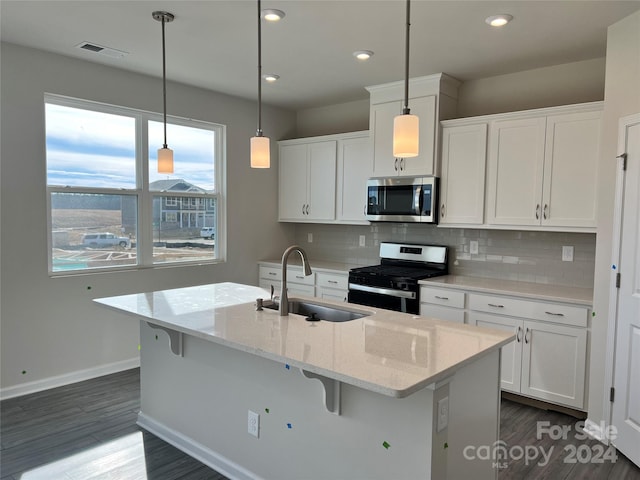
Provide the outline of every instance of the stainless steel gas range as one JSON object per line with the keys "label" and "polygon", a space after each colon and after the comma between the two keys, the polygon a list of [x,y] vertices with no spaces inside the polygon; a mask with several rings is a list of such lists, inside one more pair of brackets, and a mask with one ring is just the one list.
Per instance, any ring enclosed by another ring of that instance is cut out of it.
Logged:
{"label": "stainless steel gas range", "polygon": [[349,284],[348,301],[352,303],[408,313],[418,314],[420,302],[419,295],[419,280],[448,274],[448,247],[444,246],[408,244],[388,242],[382,242],[380,246],[380,264],[376,265],[351,269],[349,273]]}

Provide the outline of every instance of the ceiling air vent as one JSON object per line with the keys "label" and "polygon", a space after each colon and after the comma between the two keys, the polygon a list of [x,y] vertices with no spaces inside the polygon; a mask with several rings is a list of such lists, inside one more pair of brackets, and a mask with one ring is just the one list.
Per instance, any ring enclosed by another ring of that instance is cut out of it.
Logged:
{"label": "ceiling air vent", "polygon": [[88,42],[83,42],[75,46],[77,48],[109,57],[114,58],[121,58],[129,54],[127,52],[121,51],[111,48]]}

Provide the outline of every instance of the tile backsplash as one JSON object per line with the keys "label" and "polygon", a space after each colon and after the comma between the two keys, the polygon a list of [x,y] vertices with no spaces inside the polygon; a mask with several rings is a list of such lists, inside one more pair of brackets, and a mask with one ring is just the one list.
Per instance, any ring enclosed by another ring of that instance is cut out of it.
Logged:
{"label": "tile backsplash", "polygon": [[[596,235],[592,233],[582,233],[444,228],[431,225],[380,223],[367,226],[304,224],[297,224],[295,228],[296,242],[305,249],[311,259],[361,265],[371,265],[379,262],[379,243],[386,241],[446,245],[450,247],[449,269],[452,274],[581,287],[593,288],[595,258]],[[562,261],[562,246],[574,246],[573,261]],[[478,241],[478,253],[470,254],[470,241]],[[359,246],[361,236],[365,236],[365,247]],[[308,242],[310,232],[313,242]]]}

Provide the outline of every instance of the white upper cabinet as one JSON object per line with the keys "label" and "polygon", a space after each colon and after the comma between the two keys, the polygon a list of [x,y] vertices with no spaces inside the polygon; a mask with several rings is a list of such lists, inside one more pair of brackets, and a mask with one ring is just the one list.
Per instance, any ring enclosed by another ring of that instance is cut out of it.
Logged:
{"label": "white upper cabinet", "polygon": [[404,93],[404,82],[401,81],[383,85],[367,87],[370,93],[370,128],[373,146],[373,176],[379,177],[390,176],[405,176],[438,175],[437,153],[438,149],[439,121],[456,115],[458,81],[444,74],[438,74],[425,77],[410,79],[410,91],[409,106],[411,113],[419,117],[419,156],[410,158],[394,158],[393,153],[393,128],[394,118],[402,113]]}
{"label": "white upper cabinet", "polygon": [[367,181],[373,174],[373,157],[371,153],[371,144],[368,132],[363,131],[361,135],[351,138],[346,138],[338,141],[337,210],[337,220],[342,223],[359,224],[369,224],[365,217],[367,201]]}
{"label": "white upper cabinet", "polygon": [[578,227],[597,227],[596,198],[599,154],[600,148],[601,111],[547,116],[544,181],[543,186],[543,206],[542,225]]}
{"label": "white upper cabinet", "polygon": [[411,158],[394,158],[393,153],[393,130],[394,118],[403,112],[403,101],[395,101],[371,105],[371,124],[374,141],[374,176],[407,176],[430,175],[435,174],[435,135],[437,128],[435,127],[436,95],[431,95],[423,97],[413,98],[409,100],[410,113],[419,117],[419,155]]}
{"label": "white upper cabinet", "polygon": [[490,126],[490,137],[488,163],[489,174],[487,188],[487,219],[489,224],[518,225],[540,225],[542,216],[542,191],[546,117],[535,118],[498,120],[493,121]]}
{"label": "white upper cabinet", "polygon": [[304,143],[280,144],[279,167],[279,220],[284,221],[301,221],[305,222],[335,220],[335,198],[337,147],[335,140]]}
{"label": "white upper cabinet", "polygon": [[366,180],[374,174],[369,131],[350,133],[281,141],[279,145],[279,220],[290,222],[368,224],[365,218],[364,211],[366,204]]}
{"label": "white upper cabinet", "polygon": [[442,133],[442,154],[440,202],[440,224],[452,224],[481,225],[484,220],[485,173],[487,136],[487,123],[473,125],[443,126]]}
{"label": "white upper cabinet", "polygon": [[552,110],[547,108],[548,115],[541,116],[538,112],[533,117],[492,121],[490,125],[487,194],[487,223],[498,225],[540,226],[569,228],[596,228],[596,201],[598,162],[600,146],[601,109],[587,105],[572,112],[561,108],[568,113],[550,114]]}

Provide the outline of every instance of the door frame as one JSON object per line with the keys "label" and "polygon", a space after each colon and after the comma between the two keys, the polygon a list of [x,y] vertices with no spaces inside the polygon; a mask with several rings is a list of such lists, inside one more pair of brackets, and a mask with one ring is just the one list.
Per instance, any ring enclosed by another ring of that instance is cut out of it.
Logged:
{"label": "door frame", "polygon": [[[608,320],[607,331],[603,397],[603,417],[607,423],[606,429],[611,425],[613,412],[610,396],[610,390],[614,385],[614,380],[616,352],[617,323],[618,317],[618,290],[616,283],[617,266],[619,265],[622,236],[622,208],[624,192],[624,174],[622,158],[617,157],[616,166],[616,175],[615,198],[613,217],[613,230],[610,278]],[[626,135],[627,127],[634,124],[640,123],[640,113],[619,118],[618,127],[618,151],[626,151]],[[603,443],[610,445],[609,437],[601,425],[590,425],[590,433]]]}

